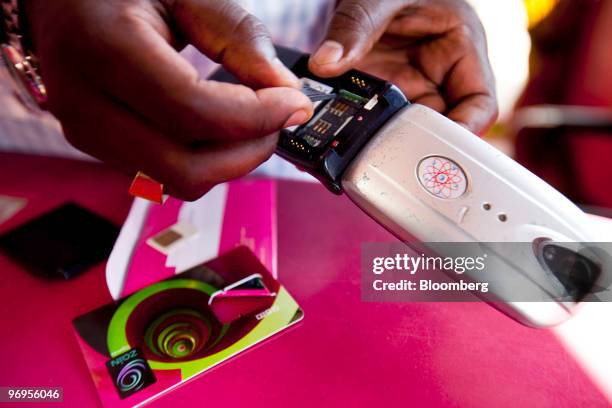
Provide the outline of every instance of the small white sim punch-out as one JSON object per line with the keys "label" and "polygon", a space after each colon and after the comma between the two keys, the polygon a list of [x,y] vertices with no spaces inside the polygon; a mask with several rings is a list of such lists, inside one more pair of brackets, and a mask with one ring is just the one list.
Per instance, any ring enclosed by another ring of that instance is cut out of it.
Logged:
{"label": "small white sim punch-out", "polygon": [[[426,248],[442,256],[457,256],[462,251],[486,250],[489,273],[466,272],[460,277],[477,282],[484,279],[488,282],[489,293],[474,293],[522,323],[536,327],[544,327],[557,324],[569,318],[579,303],[597,292],[607,292],[609,267],[607,252],[598,246],[600,235],[586,214],[553,188],[513,160],[451,120],[424,106],[409,103],[399,89],[388,82],[354,70],[335,78],[317,78],[307,68],[308,57],[280,50],[281,57],[302,80],[306,95],[325,94],[330,96],[315,98],[315,114],[308,123],[281,131],[277,153],[318,179],[333,192],[346,195],[367,214],[412,248]],[[213,79],[231,80],[226,72],[218,72]],[[474,243],[470,248],[440,243]]]}

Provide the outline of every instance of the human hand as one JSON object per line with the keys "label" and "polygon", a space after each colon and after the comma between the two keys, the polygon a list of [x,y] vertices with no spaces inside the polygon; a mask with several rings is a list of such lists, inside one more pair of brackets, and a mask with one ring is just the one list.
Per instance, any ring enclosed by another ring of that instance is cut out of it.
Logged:
{"label": "human hand", "polygon": [[494,79],[488,59],[485,33],[480,21],[471,7],[462,0],[341,0],[336,10],[328,31],[326,40],[310,60],[310,69],[316,74],[323,77],[336,76],[352,68],[358,69],[387,80],[397,85],[412,102],[424,104],[440,112],[474,132],[481,133],[491,125],[497,116],[497,108]]}
{"label": "human hand", "polygon": [[[205,0],[26,0],[26,14],[34,47],[40,61],[42,77],[48,88],[48,109],[60,120],[66,137],[74,146],[132,175],[140,170],[164,184],[168,193],[184,199],[197,199],[216,184],[246,174],[268,158],[274,152],[280,128],[305,122],[312,115],[312,103],[298,89],[299,81],[277,58],[267,30],[258,20],[232,1]],[[199,78],[197,72],[177,51],[189,42],[219,63],[250,87],[215,82]]]}

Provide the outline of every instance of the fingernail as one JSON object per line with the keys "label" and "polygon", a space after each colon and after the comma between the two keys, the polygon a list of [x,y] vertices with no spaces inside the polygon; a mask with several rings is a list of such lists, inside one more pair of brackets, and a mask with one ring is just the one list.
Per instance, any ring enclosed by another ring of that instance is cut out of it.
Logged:
{"label": "fingernail", "polygon": [[303,110],[299,110],[295,112],[294,112],[285,123],[283,127],[284,128],[303,124],[304,123],[309,119],[310,115],[307,111]]}
{"label": "fingernail", "polygon": [[318,65],[323,65],[336,63],[340,61],[343,56],[344,52],[344,47],[340,43],[330,40],[326,40],[320,47],[312,57],[312,62]]}
{"label": "fingernail", "polygon": [[287,81],[287,85],[290,85],[295,88],[300,88],[301,84],[299,80],[291,70],[286,66],[284,64],[278,57],[273,60],[273,64],[277,67],[278,71]]}

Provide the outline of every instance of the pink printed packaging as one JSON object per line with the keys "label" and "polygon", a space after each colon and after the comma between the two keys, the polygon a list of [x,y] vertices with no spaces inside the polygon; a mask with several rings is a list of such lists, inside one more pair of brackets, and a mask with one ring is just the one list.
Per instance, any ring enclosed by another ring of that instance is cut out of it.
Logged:
{"label": "pink printed packaging", "polygon": [[194,202],[185,202],[170,198],[161,206],[136,198],[107,263],[107,284],[115,301],[76,318],[73,323],[76,336],[103,405],[108,406],[136,406],[144,404],[301,320],[303,313],[293,298],[276,279],[276,190],[274,181],[254,179],[231,182],[217,186],[202,198]]}
{"label": "pink printed packaging", "polygon": [[162,205],[152,203],[142,199],[135,200],[107,263],[106,274],[108,288],[113,298],[118,299],[139,289],[187,270],[239,245],[248,246],[273,276],[277,277],[276,266],[277,247],[276,236],[276,186],[274,181],[262,179],[247,179],[225,183],[217,186],[196,202],[184,202],[171,197]]}
{"label": "pink printed packaging", "polygon": [[146,403],[292,325],[300,321],[304,315],[296,302],[261,263],[249,248],[242,246],[233,249],[210,261],[140,289],[120,300],[106,305],[76,318],[73,325],[80,347],[103,405],[110,407],[138,406]]}

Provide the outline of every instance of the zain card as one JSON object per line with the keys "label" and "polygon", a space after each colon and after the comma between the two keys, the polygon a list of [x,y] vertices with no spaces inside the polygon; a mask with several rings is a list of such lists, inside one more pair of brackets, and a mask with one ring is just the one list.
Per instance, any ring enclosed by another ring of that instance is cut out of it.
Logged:
{"label": "zain card", "polygon": [[[301,320],[304,315],[295,301],[247,247],[239,247],[211,261],[170,278],[146,287],[115,303],[109,304],[77,318],[73,322],[78,341],[103,405],[117,407],[141,405],[204,372]],[[238,357],[234,363],[241,363]]]}

